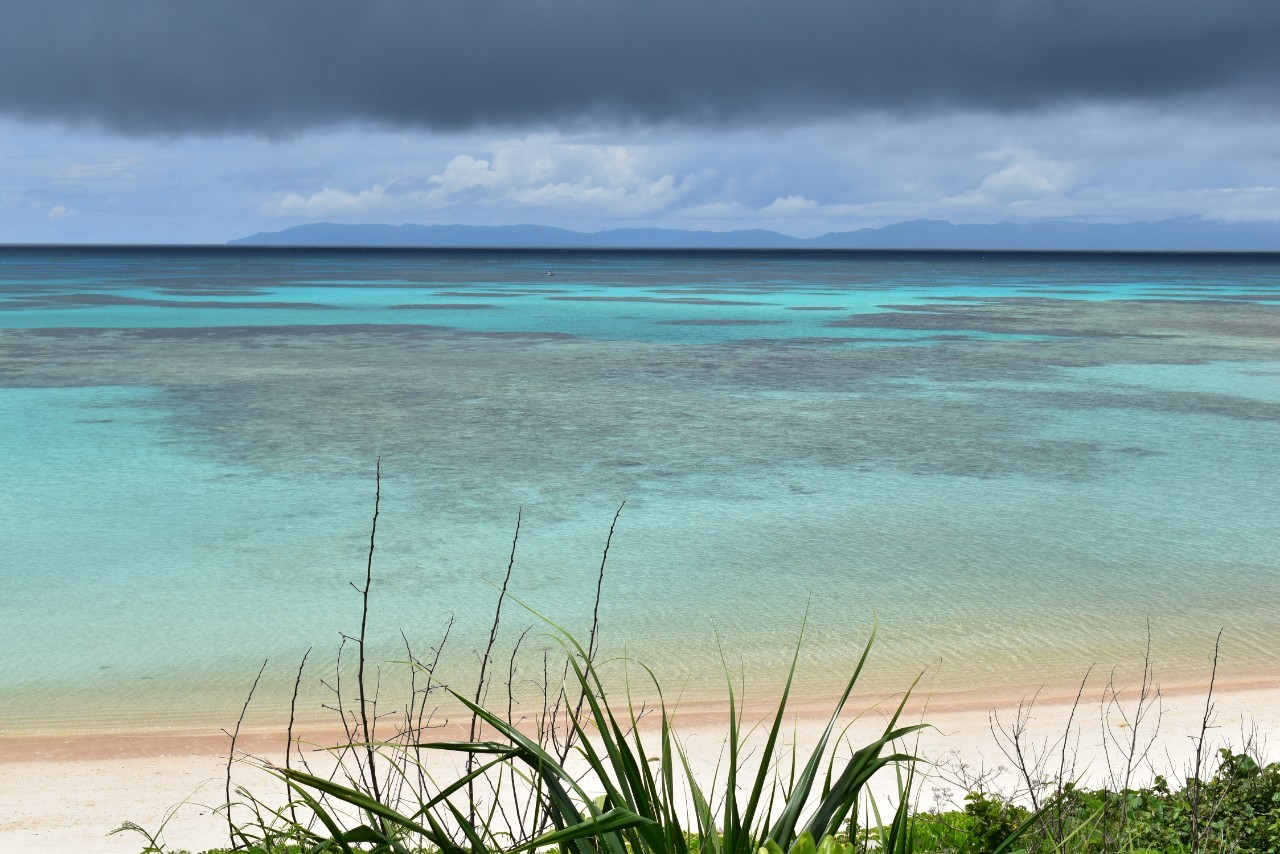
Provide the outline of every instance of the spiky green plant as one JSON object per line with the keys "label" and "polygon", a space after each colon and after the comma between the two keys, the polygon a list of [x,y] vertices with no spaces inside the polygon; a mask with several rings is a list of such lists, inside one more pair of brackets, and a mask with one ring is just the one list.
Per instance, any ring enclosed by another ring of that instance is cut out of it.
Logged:
{"label": "spiky green plant", "polygon": [[[450,694],[496,736],[490,740],[377,745],[394,773],[405,774],[411,758],[405,748],[466,753],[478,760],[473,770],[420,801],[411,814],[386,805],[362,789],[294,769],[270,767],[297,794],[297,805],[313,815],[323,833],[287,821],[285,837],[305,840],[320,850],[355,851],[357,846],[400,852],[429,847],[450,854],[517,851],[556,846],[567,854],[755,854],[761,848],[785,851],[826,840],[853,827],[863,790],[875,773],[891,763],[912,763],[912,755],[891,751],[891,744],[925,725],[898,726],[909,691],[902,698],[879,737],[838,762],[831,748],[838,722],[871,650],[875,632],[868,640],[819,739],[802,766],[793,755],[787,780],[776,780],[789,746],[780,739],[801,647],[798,641],[780,701],[769,719],[763,745],[749,760],[743,714],[730,679],[724,780],[706,787],[697,779],[684,748],[674,733],[671,714],[656,677],[644,668],[658,695],[660,717],[656,752],[652,756],[641,735],[639,715],[628,691],[625,704],[611,704],[597,664],[573,635],[548,620],[556,639],[564,646],[576,687],[584,701],[582,715],[568,715],[576,752],[588,769],[586,781],[568,770],[543,737],[529,737],[510,721],[454,690]],[[494,812],[472,802],[459,807],[453,799],[475,780],[495,769],[515,766],[532,791],[536,812],[531,823],[548,831],[527,837],[494,821]],[[365,820],[350,828],[323,802],[325,798],[345,804]],[[905,832],[906,811],[895,819],[896,835]],[[590,797],[588,787],[604,790],[601,798]]]}

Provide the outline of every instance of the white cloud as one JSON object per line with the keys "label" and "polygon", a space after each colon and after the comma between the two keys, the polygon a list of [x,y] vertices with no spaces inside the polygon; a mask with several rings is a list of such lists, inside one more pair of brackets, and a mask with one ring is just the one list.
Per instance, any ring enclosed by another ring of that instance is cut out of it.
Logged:
{"label": "white cloud", "polygon": [[62,205],[56,205],[49,210],[46,217],[50,220],[56,220],[65,218],[74,215],[75,212]]}
{"label": "white cloud", "polygon": [[1012,200],[1041,197],[1060,193],[1069,185],[1070,169],[1061,164],[1033,160],[1012,162],[997,172],[985,177],[979,188],[979,192],[999,199]]}
{"label": "white cloud", "polygon": [[453,155],[442,169],[425,179],[401,175],[355,191],[326,187],[313,193],[288,192],[271,201],[267,209],[276,216],[288,218],[356,218],[380,215],[432,221],[444,211],[470,205],[524,209],[558,210],[572,215],[610,218],[654,214],[667,208],[701,177],[696,174],[678,178],[674,173],[650,174],[641,157],[625,146],[564,143],[558,139],[538,136],[495,144],[485,157],[467,153]]}
{"label": "white cloud", "polygon": [[309,195],[291,192],[278,199],[271,208],[277,215],[287,217],[322,218],[337,216],[353,216],[376,213],[386,207],[387,197],[386,188],[380,184],[354,193],[328,187]]}
{"label": "white cloud", "polygon": [[640,158],[626,146],[613,145],[569,144],[541,136],[497,145],[489,160],[461,154],[453,158],[442,172],[433,176],[425,201],[441,205],[467,198],[481,198],[492,202],[507,201],[530,207],[587,208],[602,216],[645,214],[665,209],[681,194],[688,179],[680,180],[672,173],[648,176]]}
{"label": "white cloud", "polygon": [[502,177],[489,160],[476,158],[469,155],[458,155],[452,159],[441,174],[433,176],[432,180],[446,193],[452,194],[475,188],[490,188],[495,186],[501,181]]}
{"label": "white cloud", "polygon": [[816,212],[819,208],[818,202],[801,195],[789,195],[784,197],[780,196],[759,211],[760,214],[768,216],[792,215]]}
{"label": "white cloud", "polygon": [[1061,195],[1070,188],[1074,171],[1069,164],[1040,156],[1036,152],[1023,149],[1013,149],[979,153],[974,160],[995,160],[1001,162],[1001,167],[982,178],[978,186],[955,195],[945,196],[937,200],[942,209],[993,208],[1004,205],[1018,205],[1029,200],[1037,200]]}
{"label": "white cloud", "polygon": [[1212,197],[1205,206],[1209,211],[1204,218],[1229,223],[1255,222],[1280,223],[1280,187],[1267,186],[1222,188],[1207,192]]}

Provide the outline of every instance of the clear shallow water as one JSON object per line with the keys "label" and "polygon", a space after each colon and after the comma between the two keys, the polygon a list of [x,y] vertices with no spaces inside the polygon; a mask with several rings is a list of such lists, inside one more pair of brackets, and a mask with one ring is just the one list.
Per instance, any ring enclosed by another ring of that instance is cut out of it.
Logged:
{"label": "clear shallow water", "polygon": [[[299,657],[312,645],[315,675],[331,667],[340,632],[359,626],[352,582],[363,572],[376,457],[385,465],[372,624],[379,660],[401,658],[399,628],[424,652],[456,614],[450,649],[461,673],[484,638],[519,507],[524,515],[512,589],[533,607],[583,628],[612,512],[627,500],[610,555],[602,614],[607,649],[632,653],[691,695],[716,694],[722,648],[766,679],[783,667],[807,603],[806,684],[819,691],[854,658],[875,616],[882,628],[870,683],[898,689],[928,665],[935,687],[978,689],[1072,681],[1086,668],[1134,662],[1150,618],[1159,667],[1168,679],[1201,676],[1216,629],[1226,627],[1224,669],[1241,678],[1280,670],[1280,497],[1280,260],[1261,257],[870,254],[345,252],[9,249],[0,251],[0,522],[4,535],[0,730],[227,722],[264,657],[272,659],[261,707],[280,713]],[[509,643],[530,619],[508,609]]]}

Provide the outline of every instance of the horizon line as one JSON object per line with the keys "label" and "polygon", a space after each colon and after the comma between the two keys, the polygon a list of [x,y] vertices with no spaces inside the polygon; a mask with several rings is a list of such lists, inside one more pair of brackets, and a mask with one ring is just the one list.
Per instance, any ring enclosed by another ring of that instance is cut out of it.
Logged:
{"label": "horizon line", "polygon": [[646,253],[669,252],[829,254],[880,254],[897,253],[986,255],[1048,254],[1065,255],[1280,255],[1280,249],[1189,249],[1026,247],[891,247],[731,246],[680,246],[520,245],[321,244],[308,243],[288,244],[261,244],[243,243],[238,239],[226,242],[193,243],[93,242],[58,243],[50,242],[0,243],[0,251],[31,249],[118,249],[217,250],[243,252],[308,251],[469,252],[639,252]]}

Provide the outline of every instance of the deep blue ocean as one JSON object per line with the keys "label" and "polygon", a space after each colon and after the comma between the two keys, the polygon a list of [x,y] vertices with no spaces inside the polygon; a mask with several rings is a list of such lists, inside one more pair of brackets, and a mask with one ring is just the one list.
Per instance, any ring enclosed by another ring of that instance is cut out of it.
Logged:
{"label": "deep blue ocean", "polygon": [[[373,506],[375,461],[382,459],[382,499],[374,566],[371,651],[388,684],[401,678],[405,636],[422,656],[454,617],[442,672],[466,674],[485,639],[519,512],[522,516],[511,589],[526,604],[584,633],[609,524],[624,500],[603,583],[601,638],[607,656],[633,656],[661,674],[668,693],[705,698],[723,692],[724,664],[766,694],[786,665],[807,608],[801,684],[833,692],[877,620],[880,633],[867,682],[873,690],[904,688],[921,669],[931,690],[997,691],[1076,682],[1091,664],[1103,671],[1140,661],[1149,623],[1158,677],[1176,681],[1204,678],[1215,633],[1225,628],[1221,669],[1228,679],[1280,674],[1280,256],[873,253],[0,248],[0,731],[232,723],[260,663],[271,661],[256,704],[281,715],[300,655],[314,646],[304,695],[315,702],[344,633],[355,633]],[[533,680],[547,628],[508,601],[500,648],[532,624],[517,682]]]}

